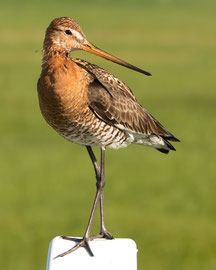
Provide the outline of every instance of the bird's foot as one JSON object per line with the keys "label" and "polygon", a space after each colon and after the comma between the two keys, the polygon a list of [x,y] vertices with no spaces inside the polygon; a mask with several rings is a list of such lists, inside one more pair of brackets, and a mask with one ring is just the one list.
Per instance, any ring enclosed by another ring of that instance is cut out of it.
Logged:
{"label": "bird's foot", "polygon": [[78,248],[83,247],[86,249],[89,254],[89,255],[93,257],[94,255],[90,247],[88,242],[94,239],[83,237],[85,238],[74,238],[72,237],[62,236],[63,239],[73,241],[77,243],[74,247],[56,256],[55,258],[62,257],[71,253],[78,249]]}
{"label": "bird's foot", "polygon": [[109,240],[114,239],[113,235],[108,231],[105,229],[101,231],[97,238],[100,238],[111,239]]}
{"label": "bird's foot", "polygon": [[87,237],[79,238],[72,237],[66,236],[61,236],[63,239],[73,241],[77,243],[75,246],[67,251],[56,256],[55,258],[62,257],[73,252],[78,249],[78,248],[83,247],[86,249],[90,256],[94,256],[94,255],[89,245],[89,241],[91,241],[95,239],[103,239],[101,238],[110,239],[114,239],[114,238],[110,232],[109,233],[106,229],[102,231],[101,230],[100,234]]}

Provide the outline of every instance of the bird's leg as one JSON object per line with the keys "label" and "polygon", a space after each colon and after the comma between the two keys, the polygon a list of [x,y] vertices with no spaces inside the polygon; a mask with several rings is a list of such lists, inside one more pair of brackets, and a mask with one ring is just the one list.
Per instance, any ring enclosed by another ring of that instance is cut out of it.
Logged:
{"label": "bird's leg", "polygon": [[92,236],[92,238],[102,238],[113,239],[113,236],[107,230],[105,226],[104,209],[104,193],[103,191],[105,183],[104,162],[105,164],[105,149],[101,148],[101,169],[100,167],[93,152],[91,147],[89,146],[87,146],[87,148],[88,152],[93,164],[96,176],[97,183],[96,184],[98,189],[98,185],[101,186],[102,190],[101,196],[100,199],[100,234],[98,235]]}
{"label": "bird's leg", "polygon": [[99,182],[100,182],[101,178],[100,180],[100,173],[101,175],[100,171],[100,167],[98,163],[91,147],[90,146],[86,146],[88,152],[90,157],[95,171],[96,177],[96,181]]}
{"label": "bird's leg", "polygon": [[105,170],[104,172],[105,166],[105,149],[101,148],[101,167],[100,176],[101,180],[99,184],[102,186],[102,192],[100,200],[100,236],[104,238],[111,239],[115,238],[110,234],[112,233],[108,232],[105,226],[104,206],[104,194],[103,190],[105,185]]}
{"label": "bird's leg", "polygon": [[[92,252],[88,243],[88,241],[92,240],[96,238],[103,238],[113,239],[113,237],[106,229],[104,221],[104,209],[103,204],[104,206],[103,200],[104,202],[103,195],[103,189],[105,184],[104,169],[104,165],[105,149],[101,149],[101,165],[102,169],[100,169],[100,167],[93,152],[91,147],[90,146],[86,146],[88,152],[93,164],[95,170],[97,182],[96,181],[97,190],[95,198],[90,217],[88,223],[86,231],[82,239],[72,238],[73,237],[62,236],[63,239],[70,240],[78,242],[78,244],[74,247],[63,253],[57,256],[58,257],[62,257],[76,250],[80,247],[85,247],[90,255],[94,257],[93,252]],[[101,224],[100,233],[99,235],[91,236],[90,235],[91,228],[99,200],[100,200],[100,206],[101,212],[100,210]]]}

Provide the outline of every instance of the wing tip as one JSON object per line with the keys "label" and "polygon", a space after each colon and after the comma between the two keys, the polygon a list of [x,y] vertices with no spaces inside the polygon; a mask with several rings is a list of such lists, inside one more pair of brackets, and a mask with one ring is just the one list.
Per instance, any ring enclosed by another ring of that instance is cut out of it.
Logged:
{"label": "wing tip", "polygon": [[175,147],[168,141],[180,142],[180,140],[173,135],[171,133],[171,136],[165,136],[167,137],[161,136],[165,143],[168,148],[169,149],[159,148],[155,148],[159,151],[163,153],[168,154],[170,150],[176,151]]}
{"label": "wing tip", "polygon": [[161,152],[161,153],[168,154],[169,152],[169,150],[157,148],[155,149]]}

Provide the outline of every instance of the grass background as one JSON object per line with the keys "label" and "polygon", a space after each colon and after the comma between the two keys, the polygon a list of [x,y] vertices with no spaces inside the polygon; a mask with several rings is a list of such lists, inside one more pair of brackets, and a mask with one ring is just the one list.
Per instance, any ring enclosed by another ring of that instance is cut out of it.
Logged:
{"label": "grass background", "polygon": [[215,16],[216,4],[214,0],[199,1],[191,0],[151,0],[67,1],[22,1],[9,0],[1,2],[0,17],[0,114],[1,118],[0,135],[0,265],[2,269],[31,270],[45,269],[48,246],[51,239],[57,235],[70,235],[81,236],[85,229],[95,190],[94,173],[85,149],[61,139],[43,120],[39,110],[36,89],[36,85],[40,72],[42,45],[45,29],[53,18],[61,16],[69,16],[77,20],[90,40],[99,47],[148,71],[152,72],[153,76],[149,78],[84,52],[74,52],[73,56],[81,57],[109,70],[129,85],[140,102],[173,133],[183,142],[175,144],[177,151],[166,156],[152,149],[134,145],[118,151],[107,150],[106,161],[106,174],[105,205],[107,228],[117,237],[128,237],[134,239],[138,246],[138,269],[158,270],[165,269],[216,270],[216,205],[215,140],[216,124],[215,120],[216,106],[215,82],[216,64],[216,21]]}

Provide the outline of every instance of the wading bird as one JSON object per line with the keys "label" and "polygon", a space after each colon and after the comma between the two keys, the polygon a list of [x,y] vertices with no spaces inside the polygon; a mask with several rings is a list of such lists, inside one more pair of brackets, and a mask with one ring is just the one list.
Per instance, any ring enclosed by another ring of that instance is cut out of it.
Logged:
{"label": "wading bird", "polygon": [[[150,114],[139,104],[129,87],[120,80],[105,70],[95,65],[83,60],[76,58],[70,58],[70,52],[77,50],[83,50],[97,55],[121,65],[149,76],[151,74],[103,51],[92,44],[88,41],[80,26],[73,19],[66,17],[61,17],[53,20],[47,28],[44,41],[43,48],[42,71],[37,85],[40,108],[43,116],[50,126],[63,137],[69,141],[86,147],[89,155],[93,164],[96,175],[96,180],[97,191],[88,224],[83,238],[79,240],[68,237],[62,237],[65,239],[77,241],[77,246],[58,256],[63,256],[75,250],[80,247],[85,247],[91,256],[94,256],[89,245],[89,241],[98,238],[103,238],[112,239],[113,237],[110,232],[106,229],[104,217],[104,200],[103,191],[105,182],[104,169],[105,149],[108,147],[117,149],[128,146],[130,144],[138,144],[152,147],[163,153],[167,153],[171,150],[176,150],[168,141],[180,141],[169,132]],[[91,236],[90,232],[96,209],[98,204],[100,204],[100,231],[99,235]],[[99,146],[101,150],[101,164],[98,163],[92,150],[92,146]]]}

